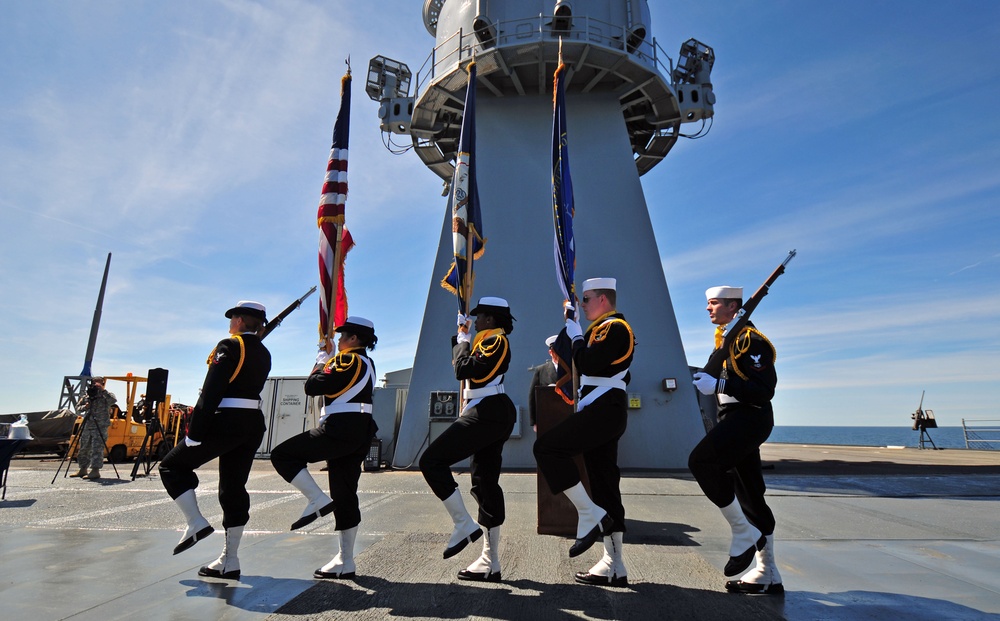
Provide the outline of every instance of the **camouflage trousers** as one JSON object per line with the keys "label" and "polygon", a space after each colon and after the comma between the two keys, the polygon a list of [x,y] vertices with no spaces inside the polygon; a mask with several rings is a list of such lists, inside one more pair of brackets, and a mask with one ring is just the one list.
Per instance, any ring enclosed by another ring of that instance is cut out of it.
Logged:
{"label": "camouflage trousers", "polygon": [[105,442],[107,435],[107,429],[91,421],[86,421],[80,434],[78,452],[78,463],[82,469],[95,470],[101,468],[104,462]]}

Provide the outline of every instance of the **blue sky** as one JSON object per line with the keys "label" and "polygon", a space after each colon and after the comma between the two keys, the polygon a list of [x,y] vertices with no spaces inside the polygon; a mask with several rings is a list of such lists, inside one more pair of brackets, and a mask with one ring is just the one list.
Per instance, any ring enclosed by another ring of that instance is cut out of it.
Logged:
{"label": "blue sky", "polygon": [[[4,2],[0,31],[0,321],[0,413],[51,409],[57,406],[62,377],[81,372],[105,257],[114,254],[93,372],[114,375],[167,367],[173,400],[193,404],[204,375],[204,358],[228,328],[222,313],[238,299],[257,299],[275,313],[316,283],[317,232],[314,219],[347,55],[355,72],[347,217],[357,245],[346,261],[351,310],[375,321],[380,339],[376,354],[381,372],[411,366],[427,291],[440,295],[432,268],[444,209],[440,182],[413,154],[393,155],[384,148],[373,103],[362,90],[368,59],[381,54],[419,69],[435,43],[422,25],[420,0],[310,1],[43,2]],[[989,2],[745,2],[685,3],[654,0],[651,33],[671,56],[692,36],[715,48],[716,120],[707,138],[683,141],[642,181],[689,362],[704,363],[712,341],[702,292],[710,285],[735,284],[754,290],[793,247],[800,253],[755,314],[755,321],[777,346],[779,383],[775,406],[778,425],[908,425],[922,393],[942,425],[959,425],[962,419],[1000,418],[1000,329],[995,317],[1000,301],[1000,4]],[[317,301],[315,295],[268,338],[276,375],[303,375],[310,369],[316,342]]]}

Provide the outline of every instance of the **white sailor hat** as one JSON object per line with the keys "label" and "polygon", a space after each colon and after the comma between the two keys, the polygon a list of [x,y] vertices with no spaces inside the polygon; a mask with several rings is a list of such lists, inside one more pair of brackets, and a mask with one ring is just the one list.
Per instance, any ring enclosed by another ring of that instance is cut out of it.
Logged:
{"label": "white sailor hat", "polygon": [[480,314],[490,314],[504,316],[508,316],[512,319],[514,319],[510,311],[509,304],[505,299],[497,297],[481,297],[476,307],[469,312],[469,316],[476,316]]}
{"label": "white sailor hat", "polygon": [[707,300],[716,299],[742,299],[743,295],[743,287],[722,286],[718,286],[707,289],[705,293]]}
{"label": "white sailor hat", "polygon": [[266,311],[264,305],[254,301],[239,301],[234,307],[226,311],[225,318],[231,318],[235,315],[241,315],[255,317],[266,323]]}
{"label": "white sailor hat", "polygon": [[545,344],[546,342],[547,347],[551,349],[555,343],[557,339],[558,335],[553,335],[545,339]]}
{"label": "white sailor hat", "polygon": [[375,338],[375,331],[373,322],[365,318],[358,316],[348,316],[342,325],[338,326],[334,332],[348,332],[362,337]]}
{"label": "white sailor hat", "polygon": [[584,281],[582,291],[584,292],[599,289],[616,291],[616,278],[592,278]]}

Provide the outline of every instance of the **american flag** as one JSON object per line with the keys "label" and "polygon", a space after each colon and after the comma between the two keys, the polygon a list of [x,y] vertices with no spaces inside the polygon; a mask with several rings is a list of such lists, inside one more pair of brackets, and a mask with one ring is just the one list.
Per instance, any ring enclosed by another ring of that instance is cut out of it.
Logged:
{"label": "american flag", "polygon": [[[563,82],[567,68],[561,61],[560,53],[560,63],[555,73],[553,88],[552,171],[552,195],[554,226],[554,255],[557,280],[564,299],[577,306],[575,294],[575,243],[573,231],[573,220],[575,213],[568,148],[565,93]],[[575,402],[572,387],[572,342],[563,328],[552,347],[559,359],[556,392],[568,403]]]}
{"label": "american flag", "polygon": [[459,147],[452,184],[452,214],[454,261],[441,283],[442,287],[458,295],[459,312],[468,315],[473,285],[473,261],[483,256],[485,240],[482,236],[482,224],[476,175],[475,138],[475,112],[476,66],[474,62],[469,64],[469,84],[467,91]]}
{"label": "american flag", "polygon": [[351,74],[349,69],[341,81],[341,104],[335,124],[332,144],[317,217],[317,223],[320,230],[318,255],[320,290],[319,310],[320,314],[319,329],[321,343],[333,336],[334,329],[345,321],[347,316],[347,301],[344,286],[344,258],[353,245],[353,240],[345,225],[345,204],[348,190],[347,177],[350,113],[350,100]]}

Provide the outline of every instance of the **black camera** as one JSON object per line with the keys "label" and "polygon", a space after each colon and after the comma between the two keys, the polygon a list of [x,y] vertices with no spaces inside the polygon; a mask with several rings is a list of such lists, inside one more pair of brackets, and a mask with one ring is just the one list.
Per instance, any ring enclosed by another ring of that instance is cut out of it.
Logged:
{"label": "black camera", "polygon": [[97,396],[98,392],[99,389],[94,385],[90,385],[87,389],[87,395],[92,398],[96,396]]}

